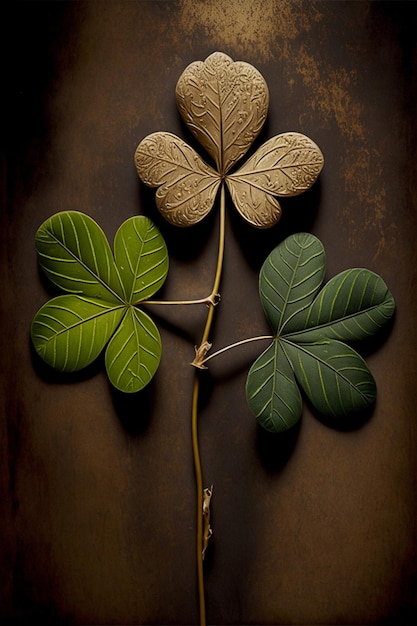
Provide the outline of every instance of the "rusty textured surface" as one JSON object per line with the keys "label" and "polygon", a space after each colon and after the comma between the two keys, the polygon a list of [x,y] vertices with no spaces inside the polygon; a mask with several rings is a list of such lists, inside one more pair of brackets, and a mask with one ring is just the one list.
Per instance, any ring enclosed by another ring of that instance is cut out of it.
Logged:
{"label": "rusty textured surface", "polygon": [[255,231],[231,210],[228,215],[224,281],[212,339],[216,347],[267,331],[257,295],[257,273],[268,251],[288,233],[308,229],[320,238],[327,249],[328,276],[349,267],[364,266],[382,274],[397,301],[397,317],[384,342],[375,341],[364,349],[379,390],[377,405],[365,424],[345,432],[328,428],[305,406],[301,426],[280,440],[259,432],[245,404],[245,374],[258,349],[255,344],[213,361],[204,383],[200,421],[201,451],[206,485],[215,484],[210,516],[214,533],[205,559],[208,622],[212,624],[319,624],[410,623],[416,603],[416,327],[416,117],[416,4],[412,2],[325,2],[186,0],[80,2],[23,2],[2,4],[4,38],[7,42],[6,105],[0,247],[2,291],[0,463],[0,617],[4,624],[194,624],[198,615],[194,556],[195,508],[189,417],[193,371],[189,366],[206,312],[196,309],[161,311],[160,325],[164,348],[162,365],[151,387],[137,397],[124,397],[111,390],[99,363],[75,378],[60,376],[40,364],[29,347],[30,319],[52,291],[38,273],[33,238],[39,224],[57,210],[81,209],[98,221],[111,239],[121,221],[139,212],[151,216],[163,231],[171,254],[171,270],[162,295],[169,299],[206,297],[214,270],[217,222],[214,214],[186,232],[166,224],[156,211],[153,191],[140,185],[132,160],[138,141],[160,129],[190,139],[175,106],[175,84],[185,66],[218,50],[254,65],[264,76],[270,91],[269,117],[259,140],[291,130],[309,135],[324,152],[325,165],[318,183],[305,195],[282,202],[283,220],[270,231]]}

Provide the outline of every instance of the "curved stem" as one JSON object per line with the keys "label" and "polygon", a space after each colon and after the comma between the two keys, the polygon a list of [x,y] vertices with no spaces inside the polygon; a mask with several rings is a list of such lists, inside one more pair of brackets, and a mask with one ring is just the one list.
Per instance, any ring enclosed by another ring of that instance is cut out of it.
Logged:
{"label": "curved stem", "polygon": [[[198,408],[200,380],[198,371],[196,372],[194,380],[192,402],[191,426],[192,430],[192,443],[196,485],[197,497],[197,522],[196,545],[197,568],[200,618],[200,626],[205,626],[206,622],[204,583],[203,558],[203,481],[198,437]],[[210,298],[215,298],[218,293],[221,280],[224,254],[225,236],[225,193],[223,184],[221,188],[220,207],[219,243],[215,276],[212,291]],[[210,333],[214,315],[214,305],[212,302],[208,311],[205,325],[200,345],[206,342]]]}
{"label": "curved stem", "polygon": [[158,300],[147,300],[139,301],[133,304],[133,306],[152,305],[186,305],[205,304],[209,306],[211,305],[214,306],[218,304],[219,300],[219,294],[210,294],[208,297],[199,299],[191,300],[168,301]]}
{"label": "curved stem", "polygon": [[216,357],[221,354],[227,351],[245,344],[256,341],[265,340],[270,340],[274,339],[274,335],[261,335],[263,336],[258,336],[245,339],[226,346],[213,353],[209,356],[201,360],[200,364],[202,365],[211,359]]}

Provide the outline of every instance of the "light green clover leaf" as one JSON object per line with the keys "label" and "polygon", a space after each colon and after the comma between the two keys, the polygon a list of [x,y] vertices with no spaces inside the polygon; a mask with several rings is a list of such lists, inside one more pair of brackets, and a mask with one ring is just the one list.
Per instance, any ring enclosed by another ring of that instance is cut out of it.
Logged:
{"label": "light green clover leaf", "polygon": [[105,364],[110,383],[119,390],[125,392],[138,392],[149,383],[159,366],[162,350],[160,334],[152,319],[137,306],[156,292],[165,281],[168,270],[168,253],[163,237],[149,218],[137,215],[125,221],[116,232],[114,243],[114,257],[104,232],[92,218],[79,211],[59,212],[45,221],[38,229],[35,240],[40,266],[51,281],[66,293],[53,298],[39,309],[32,322],[31,337],[36,351],[45,362],[61,372],[72,372],[80,370],[93,362],[106,347]]}

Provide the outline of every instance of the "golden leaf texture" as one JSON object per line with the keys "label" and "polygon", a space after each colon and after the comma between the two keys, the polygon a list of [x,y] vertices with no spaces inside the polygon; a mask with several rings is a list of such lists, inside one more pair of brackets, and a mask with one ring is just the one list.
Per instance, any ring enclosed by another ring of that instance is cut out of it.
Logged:
{"label": "golden leaf texture", "polygon": [[168,221],[177,226],[189,226],[195,224],[204,218],[212,208],[220,182],[220,175],[202,160],[195,150],[177,136],[167,132],[157,132],[146,136],[138,146],[135,153],[135,163],[139,176],[145,184],[151,187],[158,187],[156,194],[156,203],[159,210]]}
{"label": "golden leaf texture", "polygon": [[223,175],[245,154],[259,133],[266,119],[269,101],[269,92],[265,81],[260,73],[251,65],[242,61],[234,61],[224,53],[214,52],[204,61],[193,62],[184,70],[176,85],[176,102],[182,118],[193,134],[214,160],[219,173]]}
{"label": "golden leaf texture", "polygon": [[230,179],[226,179],[230,194],[235,206],[243,218],[255,227],[262,228],[268,228],[273,226],[279,221],[282,212],[279,202],[271,195],[251,184],[243,179]]}
{"label": "golden leaf texture", "polygon": [[149,186],[157,187],[156,202],[158,208],[168,221],[179,226],[189,226],[197,223],[207,215],[213,206],[220,184],[226,183],[235,206],[243,218],[256,227],[265,228],[275,225],[281,217],[281,208],[277,197],[295,196],[310,188],[316,180],[324,164],[324,158],[319,148],[311,139],[297,132],[282,133],[268,140],[234,173],[229,174],[229,170],[247,152],[259,133],[266,119],[269,100],[268,88],[261,74],[251,65],[242,61],[234,61],[224,53],[214,52],[204,61],[192,62],[180,76],[176,88],[176,102],[182,118],[194,136],[214,160],[217,171],[205,163],[195,150],[177,136],[167,132],[156,132],[142,140],[135,153],[135,163],[140,179]]}
{"label": "golden leaf texture", "polygon": [[270,139],[257,150],[236,173],[227,176],[226,181],[232,198],[236,207],[243,217],[252,224],[259,227],[269,227],[273,225],[279,220],[281,213],[280,205],[274,196],[282,197],[298,195],[311,187],[317,178],[324,164],[324,158],[318,146],[310,139],[303,134],[292,132],[281,134]]}

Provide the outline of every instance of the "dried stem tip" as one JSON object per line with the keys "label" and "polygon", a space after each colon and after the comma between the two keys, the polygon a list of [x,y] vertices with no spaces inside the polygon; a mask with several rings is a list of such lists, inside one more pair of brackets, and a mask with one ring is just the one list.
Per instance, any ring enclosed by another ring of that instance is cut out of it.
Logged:
{"label": "dried stem tip", "polygon": [[206,357],[207,353],[211,348],[212,344],[206,341],[199,346],[200,347],[195,346],[195,357],[191,364],[193,366],[200,369],[209,369],[204,365],[204,361]]}

